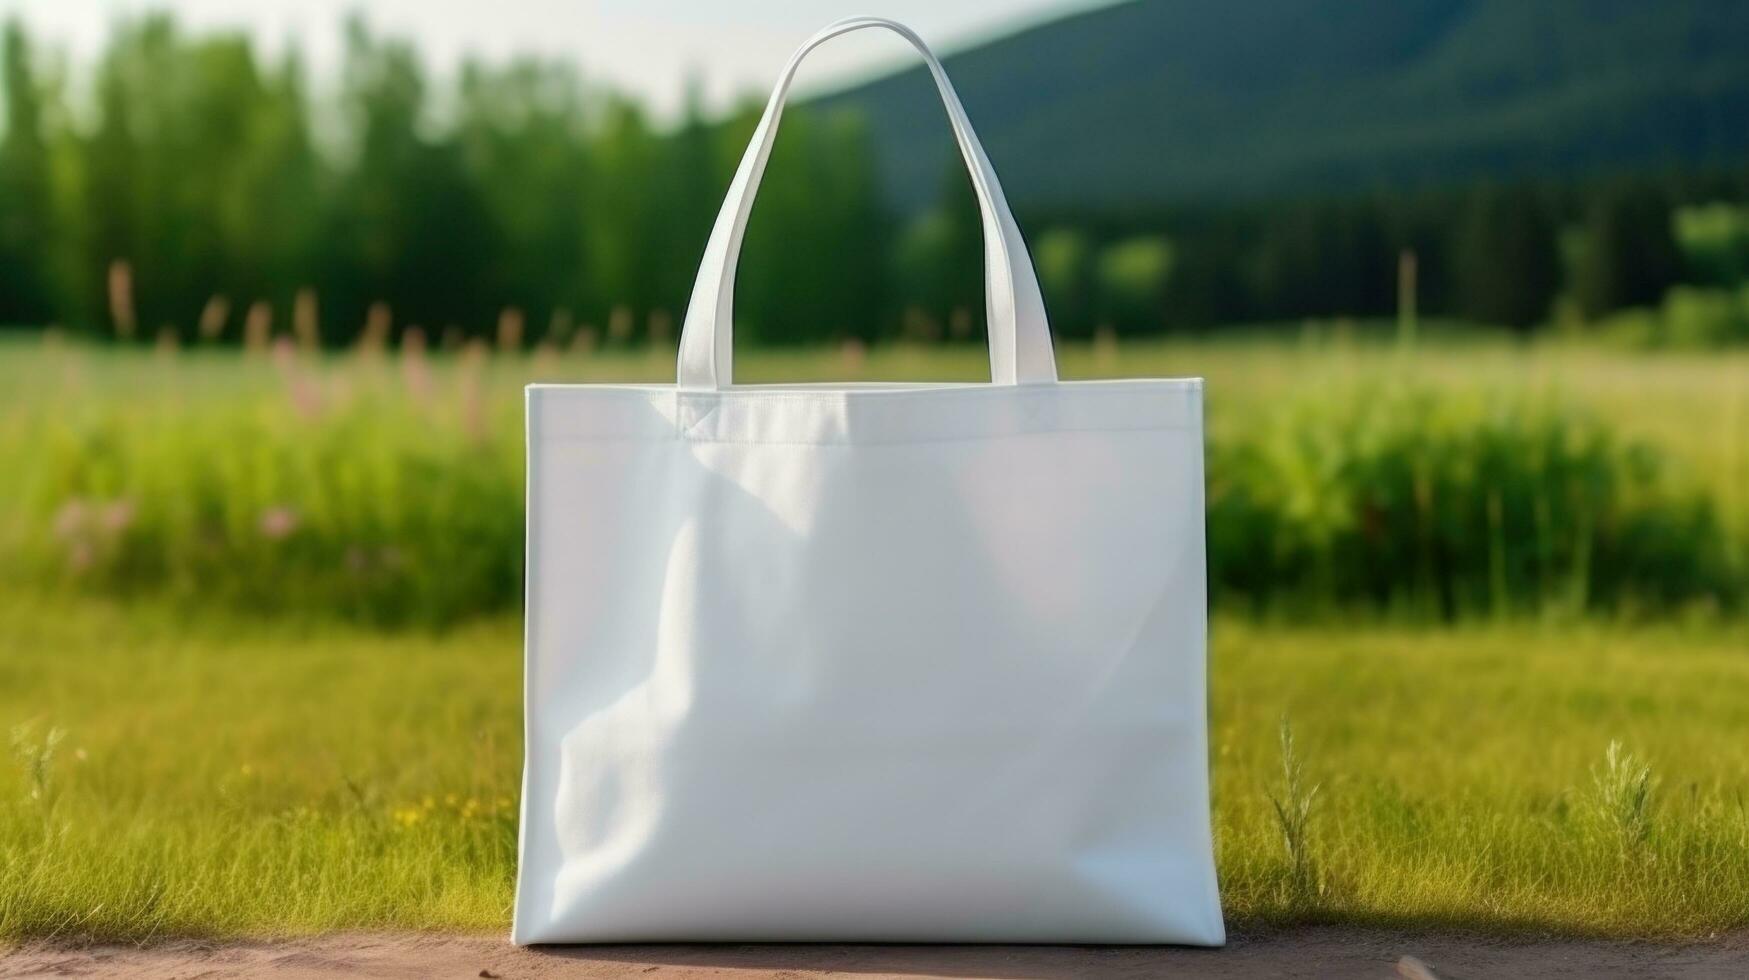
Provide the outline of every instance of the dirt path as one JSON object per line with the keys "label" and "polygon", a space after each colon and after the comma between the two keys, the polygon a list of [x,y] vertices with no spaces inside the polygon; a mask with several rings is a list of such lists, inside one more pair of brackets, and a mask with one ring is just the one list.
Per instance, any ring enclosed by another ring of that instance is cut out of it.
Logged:
{"label": "dirt path", "polygon": [[1689,946],[1572,940],[1501,940],[1438,934],[1327,927],[1239,938],[1222,951],[1147,948],[845,946],[654,946],[515,949],[501,937],[404,934],[349,934],[292,940],[218,944],[181,941],[147,948],[32,945],[0,954],[0,977],[125,977],[152,980],[264,977],[286,980],[337,977],[410,978],[647,978],[669,980],[838,977],[853,980],[888,978],[1078,978],[1395,977],[1415,980],[1493,977],[1586,978],[1749,978],[1749,933]]}

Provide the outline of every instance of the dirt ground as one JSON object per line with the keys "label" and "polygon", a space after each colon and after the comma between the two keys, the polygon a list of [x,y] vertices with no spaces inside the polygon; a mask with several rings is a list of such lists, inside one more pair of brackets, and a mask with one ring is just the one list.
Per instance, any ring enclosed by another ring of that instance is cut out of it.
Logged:
{"label": "dirt ground", "polygon": [[404,934],[346,934],[286,940],[232,943],[174,941],[145,948],[33,944],[0,953],[0,977],[119,977],[166,980],[266,977],[281,980],[339,977],[408,978],[641,978],[675,980],[838,977],[853,980],[888,978],[1103,978],[1370,977],[1418,980],[1493,977],[1586,978],[1749,978],[1749,933],[1684,945],[1557,939],[1490,939],[1457,935],[1346,928],[1320,928],[1238,937],[1224,950],[1118,947],[741,945],[555,947],[517,950],[501,936]]}

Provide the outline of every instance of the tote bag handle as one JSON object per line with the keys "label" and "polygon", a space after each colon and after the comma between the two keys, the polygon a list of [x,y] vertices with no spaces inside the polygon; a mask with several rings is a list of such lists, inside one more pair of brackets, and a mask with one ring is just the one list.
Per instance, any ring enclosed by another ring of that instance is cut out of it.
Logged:
{"label": "tote bag handle", "polygon": [[882,18],[861,16],[844,19],[825,27],[805,42],[786,64],[735,174],[704,253],[684,321],[679,348],[678,383],[681,389],[720,389],[732,384],[733,289],[739,253],[752,203],[771,150],[788,91],[800,62],[811,50],[835,36],[866,28],[883,27],[900,35],[921,53],[935,80],[962,157],[969,170],[980,211],[985,248],[987,313],[992,381],[1002,385],[1050,383],[1057,379],[1053,350],[1039,285],[1021,233],[1006,203],[996,175],[939,60],[918,35],[904,25]]}

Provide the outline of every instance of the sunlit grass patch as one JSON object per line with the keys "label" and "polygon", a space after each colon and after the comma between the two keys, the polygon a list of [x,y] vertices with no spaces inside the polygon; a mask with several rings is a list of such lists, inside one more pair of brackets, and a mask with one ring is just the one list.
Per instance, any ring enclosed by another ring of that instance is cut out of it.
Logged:
{"label": "sunlit grass patch", "polygon": [[159,609],[9,604],[0,617],[0,720],[20,727],[24,746],[40,745],[45,731],[64,733],[51,758],[22,756],[0,773],[0,936],[85,934],[122,937],[360,927],[477,928],[494,926],[507,915],[520,773],[519,672],[515,627],[506,621],[470,627],[440,637],[287,627],[268,632],[233,621],[205,621],[194,627]]}
{"label": "sunlit grass patch", "polygon": [[[1641,936],[1698,935],[1749,925],[1749,746],[1737,733],[1749,729],[1749,639],[1742,632],[1521,624],[1465,627],[1455,630],[1266,628],[1226,619],[1217,625],[1214,672],[1214,742],[1218,850],[1227,910],[1242,922],[1354,921]],[[1304,800],[1317,787],[1315,802],[1291,830],[1294,846],[1284,850],[1284,820],[1272,800],[1284,801],[1284,763]],[[1283,713],[1292,720],[1292,754],[1285,759],[1277,725]],[[1306,888],[1307,868],[1316,868],[1315,888]]]}
{"label": "sunlit grass patch", "polygon": [[[331,624],[258,624],[221,613],[192,622],[162,607],[11,597],[0,602],[0,726],[20,732],[0,775],[0,937],[271,933],[378,927],[501,930],[509,921],[520,764],[520,661],[517,623],[501,618],[442,633],[383,633]],[[1334,921],[1660,937],[1695,936],[1749,925],[1749,679],[1749,639],[1740,626],[1624,628],[1515,622],[1439,630],[1417,627],[1284,627],[1222,618],[1215,623],[1211,686],[1217,850],[1225,907],[1235,928]]]}

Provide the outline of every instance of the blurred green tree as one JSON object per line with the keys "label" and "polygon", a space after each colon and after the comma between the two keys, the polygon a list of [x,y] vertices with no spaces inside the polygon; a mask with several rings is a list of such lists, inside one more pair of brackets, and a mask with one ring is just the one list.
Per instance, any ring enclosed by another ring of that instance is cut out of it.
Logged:
{"label": "blurred green tree", "polygon": [[1071,228],[1053,228],[1038,236],[1031,252],[1045,299],[1053,333],[1061,337],[1084,338],[1092,335],[1094,325],[1093,252],[1085,233]]}
{"label": "blurred green tree", "polygon": [[1728,286],[1749,281],[1749,207],[1714,200],[1706,204],[1679,208],[1675,215],[1675,235],[1684,259],[1685,270],[1701,285]]}
{"label": "blurred green tree", "polygon": [[737,327],[751,343],[787,343],[848,337],[876,339],[888,323],[885,267],[889,233],[863,124],[859,118],[840,113],[822,114],[804,111],[787,113],[750,221],[737,284]]}
{"label": "blurred green tree", "polygon": [[1586,209],[1573,290],[1581,309],[1589,317],[1597,317],[1621,308],[1656,305],[1667,288],[1682,277],[1682,261],[1671,226],[1671,203],[1660,189],[1641,181],[1612,183],[1596,193]]}
{"label": "blurred green tree", "polygon": [[1542,197],[1533,186],[1500,187],[1486,184],[1476,189],[1462,212],[1453,241],[1454,278],[1461,301],[1460,314],[1474,321],[1509,325],[1522,330],[1545,321],[1561,275],[1558,228]]}
{"label": "blurred green tree", "polygon": [[55,286],[50,280],[50,266],[37,255],[45,244],[55,240],[50,152],[45,131],[45,92],[35,69],[30,43],[17,20],[7,22],[0,44],[0,82],[4,91],[4,143],[0,145],[0,324],[36,324],[55,317]]}
{"label": "blurred green tree", "polygon": [[1120,334],[1136,334],[1158,331],[1165,315],[1163,304],[1174,263],[1174,253],[1170,243],[1160,236],[1136,236],[1107,245],[1097,254],[1095,275],[1097,319],[1100,325],[1112,327]]}

